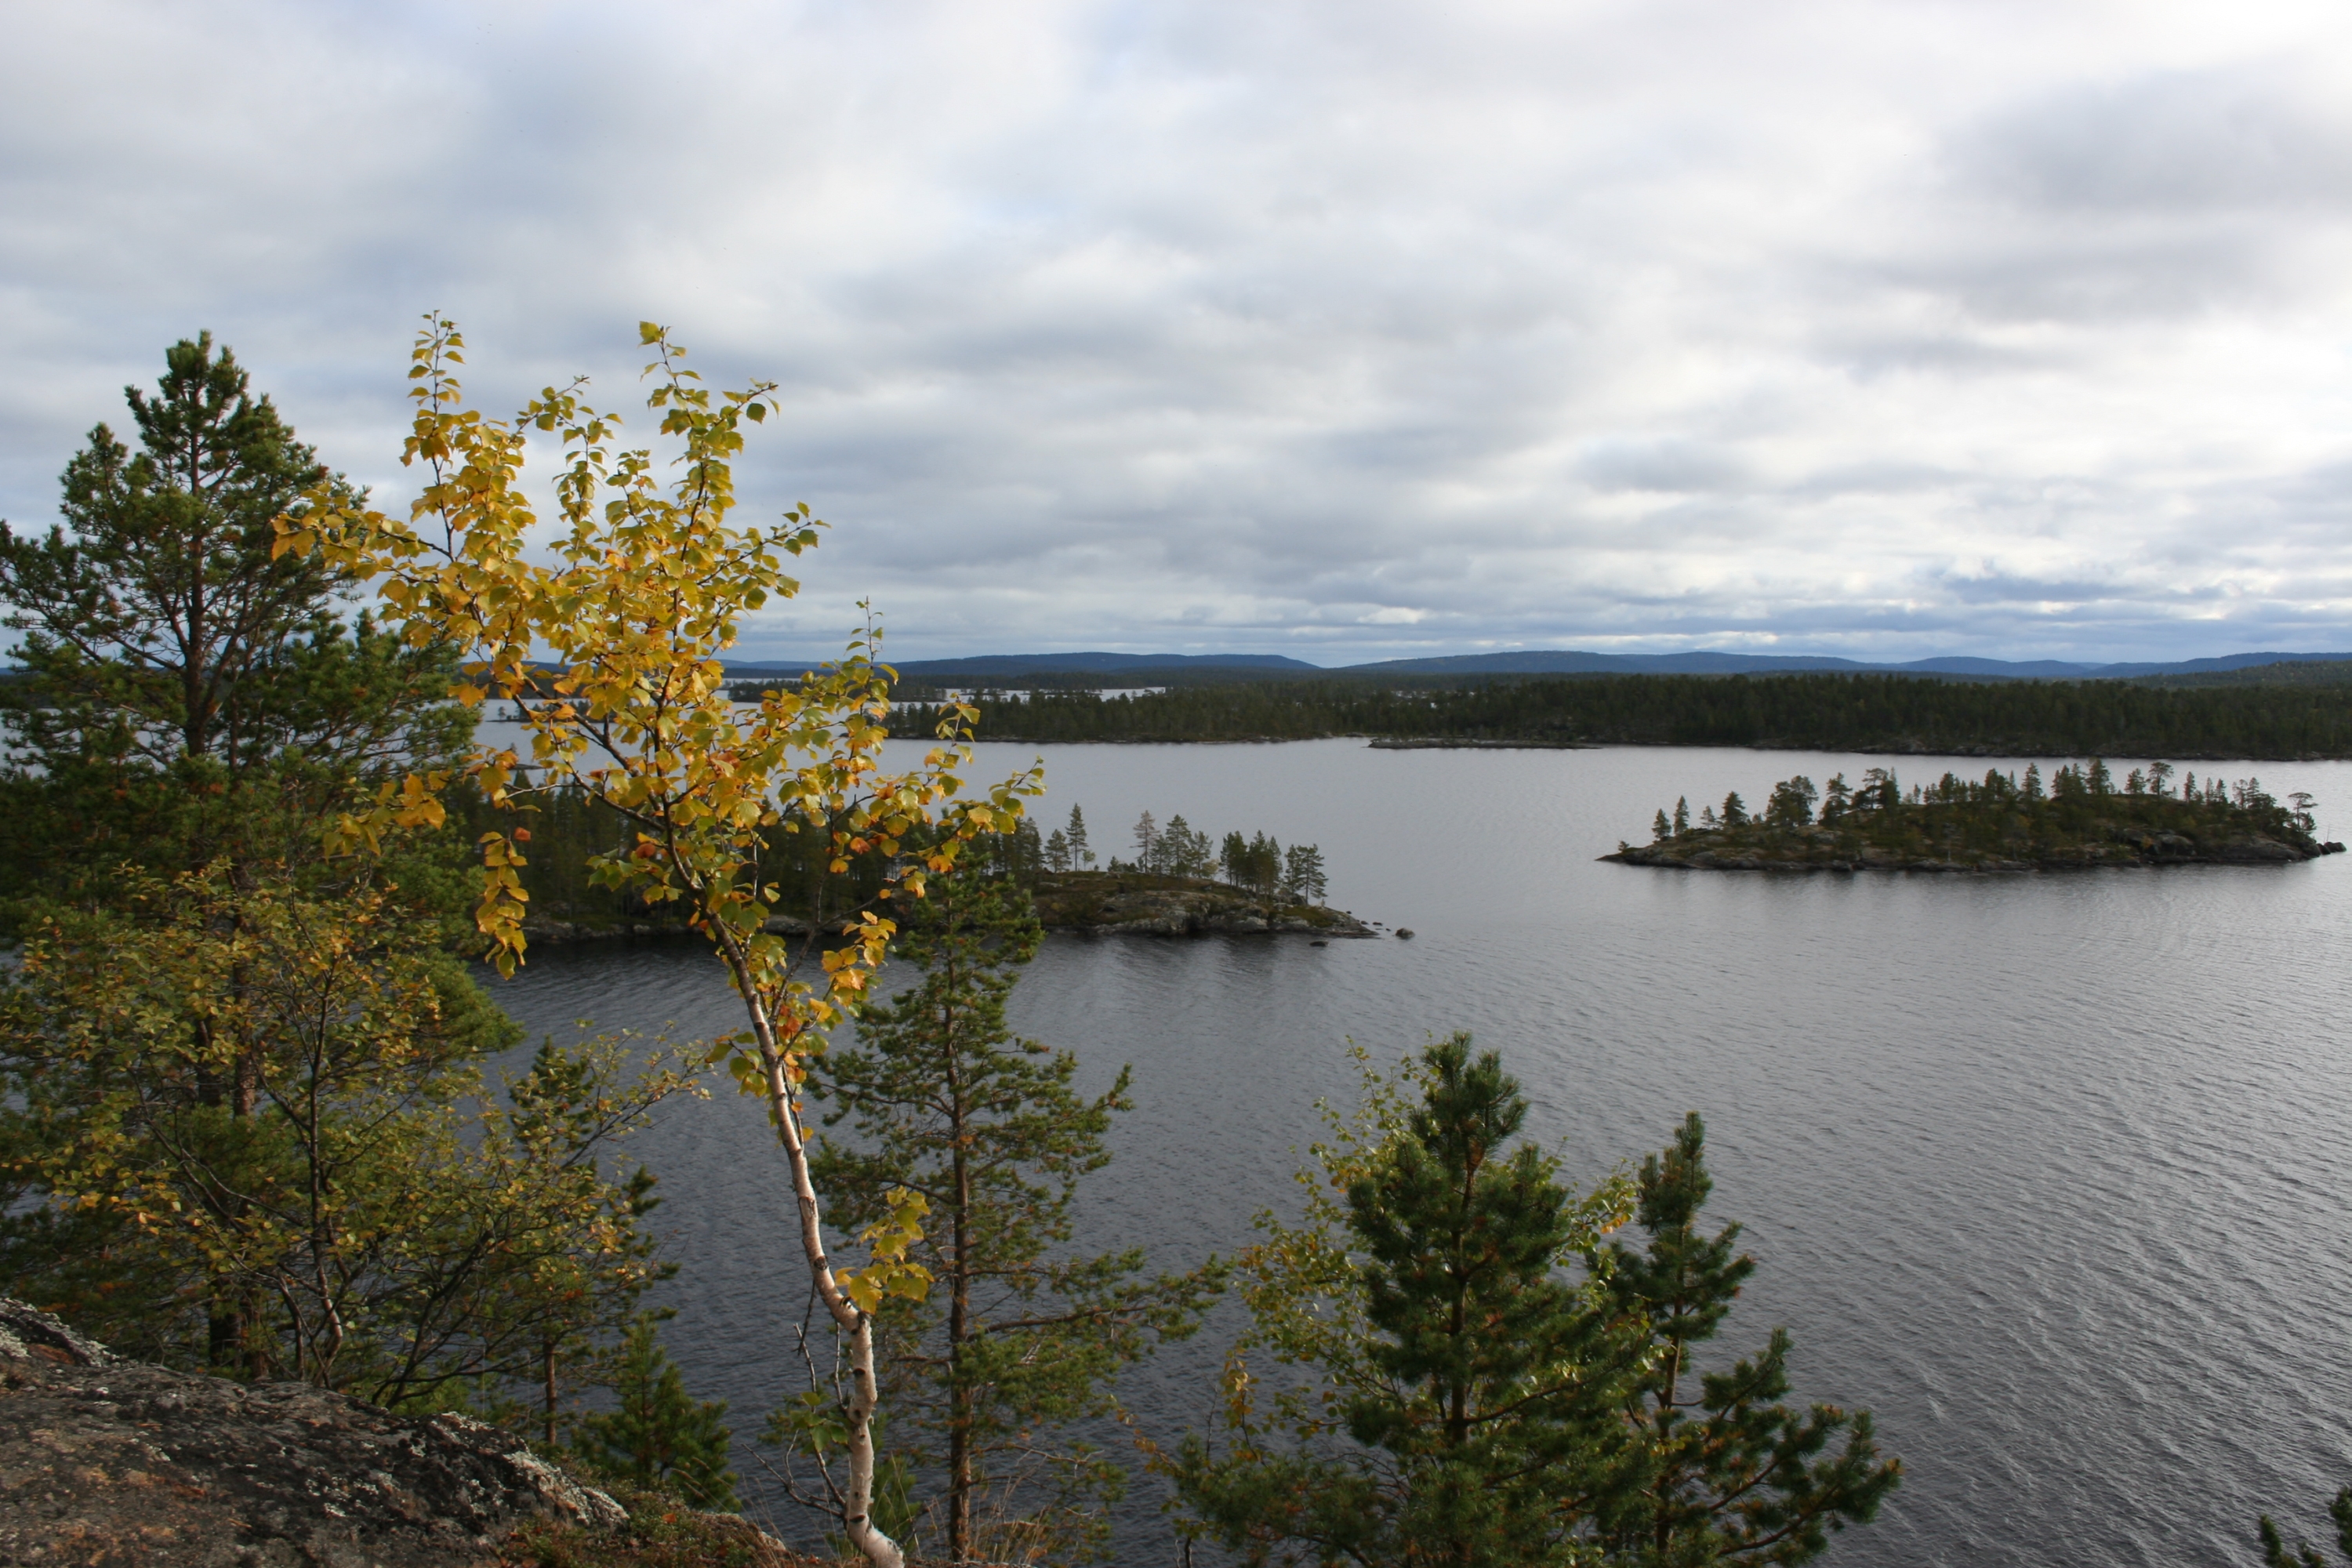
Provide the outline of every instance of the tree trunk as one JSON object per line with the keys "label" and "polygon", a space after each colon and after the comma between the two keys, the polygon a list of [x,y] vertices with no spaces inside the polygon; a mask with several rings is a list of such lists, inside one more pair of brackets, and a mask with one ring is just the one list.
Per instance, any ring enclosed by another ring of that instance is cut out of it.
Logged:
{"label": "tree trunk", "polygon": [[844,1530],[849,1542],[876,1568],[906,1568],[903,1552],[871,1519],[876,1458],[871,1426],[878,1397],[871,1318],[850,1300],[833,1270],[823,1242],[821,1216],[783,1049],[772,1021],[759,1005],[750,966],[740,947],[728,941],[721,951],[747,1005],[758,1046],[771,1111],[786,1154],[798,1210],[800,1238],[814,1286],[828,1314],[846,1335],[850,1392],[841,1409],[846,1432],[847,1483],[841,1495]]}
{"label": "tree trunk", "polygon": [[950,1303],[948,1331],[949,1398],[949,1542],[950,1562],[961,1563],[971,1556],[972,1474],[971,1389],[965,1380],[961,1352],[970,1333],[969,1219],[971,1206],[971,1176],[964,1131],[967,1119],[952,1006],[944,1010],[942,1037],[953,1145],[954,1210],[951,1219],[954,1251],[950,1269]]}

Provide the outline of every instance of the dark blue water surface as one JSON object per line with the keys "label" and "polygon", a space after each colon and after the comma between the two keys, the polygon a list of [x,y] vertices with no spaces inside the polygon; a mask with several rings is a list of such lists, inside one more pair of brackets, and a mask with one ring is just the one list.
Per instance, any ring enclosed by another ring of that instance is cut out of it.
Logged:
{"label": "dark blue water surface", "polygon": [[[1653,809],[1738,789],[1752,802],[1786,773],[1854,775],[1886,758],[1741,751],[1389,752],[1327,742],[1265,746],[1047,748],[1049,826],[1082,804],[1099,853],[1120,852],[1139,812],[1320,843],[1335,904],[1417,935],[1311,947],[1299,939],[1051,938],[1015,994],[1020,1028],[1079,1054],[1092,1085],[1132,1063],[1136,1103],[1083,1210],[1089,1247],[1145,1242],[1163,1267],[1245,1243],[1253,1213],[1286,1196],[1318,1096],[1352,1096],[1349,1038],[1389,1059],[1457,1027],[1503,1053],[1536,1103],[1529,1128],[1589,1181],[1662,1143],[1687,1109],[1707,1117],[1717,1217],[1739,1219],[1760,1266],[1726,1337],[1741,1350],[1790,1325],[1797,1396],[1870,1408],[1908,1477],[1876,1524],[1838,1542],[1828,1561],[1895,1565],[2248,1563],[2254,1514],[2287,1511],[2315,1534],[2323,1500],[2352,1475],[2346,1415],[2352,1408],[2352,1076],[2346,1073],[2352,857],[2282,868],[2201,868],[1988,878],[1705,875],[1596,864],[1619,838],[1646,839]],[[757,1105],[724,1088],[708,1103],[680,1102],[634,1149],[661,1174],[677,1318],[668,1339],[698,1394],[732,1401],[739,1464],[766,1501],[751,1434],[796,1384],[790,1329],[807,1303],[780,1163]],[[736,1005],[710,959],[688,943],[544,950],[493,994],[535,1030],[671,1025],[684,1037],[737,1026]],[[1165,1438],[1201,1417],[1233,1319],[1130,1378],[1125,1394],[1145,1428]],[[2352,828],[2352,763],[2223,765],[2320,796],[2323,832]],[[1174,1561],[1149,1481],[1121,1519],[1122,1561]],[[989,746],[981,771],[1013,772],[1034,750]],[[1943,759],[1901,759],[1906,782],[1941,773]]]}

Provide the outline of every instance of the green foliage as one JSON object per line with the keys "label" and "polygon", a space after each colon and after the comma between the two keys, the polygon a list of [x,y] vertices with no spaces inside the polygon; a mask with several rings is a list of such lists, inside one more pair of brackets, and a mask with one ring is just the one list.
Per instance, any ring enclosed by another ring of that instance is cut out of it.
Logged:
{"label": "green foliage", "polygon": [[0,893],[24,948],[0,994],[0,1264],[20,1290],[134,1354],[247,1377],[299,1377],[407,1409],[466,1408],[556,1438],[561,1404],[597,1381],[644,1288],[665,1272],[640,1222],[654,1205],[651,1174],[604,1172],[614,1142],[682,1081],[655,1067],[633,1075],[622,1042],[541,1051],[522,1076],[493,1089],[482,1068],[520,1034],[449,954],[469,853],[429,802],[363,857],[321,854],[321,829],[383,797],[409,768],[443,768],[469,744],[472,713],[449,699],[455,658],[429,637],[398,637],[346,611],[362,574],[277,547],[278,530],[357,502],[208,336],[172,347],[158,393],[128,392],[138,450],[100,425],[64,474],[64,526],[37,538],[0,531],[0,592],[26,674],[0,692],[10,760],[0,774]]}
{"label": "green foliage", "polygon": [[1318,846],[1310,844],[1293,844],[1284,853],[1284,868],[1279,889],[1286,899],[1297,902],[1318,904],[1328,896],[1328,880],[1322,854]]}
{"label": "green foliage", "polygon": [[[1814,816],[1814,802],[1820,798],[1819,792],[1809,777],[1800,774],[1775,785],[1769,797],[1765,820],[1769,826],[1800,827],[1811,824]],[[1662,811],[1659,821],[1665,822]]]}
{"label": "green foliage", "polygon": [[[451,785],[444,798],[455,836],[470,843],[491,832],[512,835],[524,846],[528,858],[514,869],[534,921],[556,921],[594,931],[646,923],[685,931],[692,911],[683,901],[660,899],[645,887],[620,883],[599,868],[628,856],[636,844],[639,826],[620,810],[575,785],[556,785],[531,793],[526,804],[493,806],[478,789],[462,781]],[[823,838],[774,826],[747,844],[746,873],[775,891],[771,916],[816,928],[836,927],[847,912],[871,906],[887,881],[889,867],[877,856],[856,856],[836,871],[831,845]]]}
{"label": "green foliage", "polygon": [[[900,957],[923,972],[917,984],[864,1011],[856,1045],[836,1047],[818,1063],[810,1091],[832,1105],[824,1124],[855,1128],[855,1143],[823,1138],[811,1165],[844,1227],[884,1227],[914,1194],[928,1210],[908,1256],[925,1275],[913,1304],[882,1316],[890,1444],[911,1490],[906,1507],[919,1537],[953,1562],[1090,1552],[1102,1542],[1124,1469],[1071,1433],[1072,1426],[1115,1414],[1114,1380],[1157,1343],[1191,1333],[1221,1278],[1213,1264],[1191,1275],[1149,1277],[1140,1250],[1072,1256],[1072,1205],[1080,1179],[1109,1161],[1104,1136],[1127,1102],[1125,1071],[1103,1095],[1087,1099],[1075,1091],[1076,1057],[1013,1035],[1004,1004],[1043,935],[1025,893],[1013,881],[967,869],[934,880],[903,935]],[[814,1390],[807,1406],[772,1424],[772,1435],[804,1449],[824,1447],[829,1403]]]}
{"label": "green foliage", "polygon": [[[1133,829],[1138,857],[1132,863],[1113,858],[1108,870],[1196,880],[1216,878],[1272,902],[1318,903],[1328,893],[1328,875],[1320,847],[1309,844],[1285,847],[1263,831],[1247,836],[1235,829],[1213,846],[1209,835],[1192,828],[1180,813],[1161,827],[1147,810]],[[1073,816],[1080,825],[1076,841],[1064,833],[1064,850],[1058,860],[1050,849],[1041,858],[1044,868],[1058,873],[1082,869],[1083,824],[1074,806]]]}
{"label": "green foliage", "polygon": [[[1395,1080],[1367,1074],[1363,1107],[1314,1148],[1301,1226],[1260,1217],[1265,1239],[1240,1260],[1252,1325],[1228,1362],[1222,1447],[1196,1436],[1167,1464],[1199,1528],[1255,1563],[1617,1564],[1679,1568],[1716,1563],[1799,1563],[1819,1553],[1829,1531],[1870,1519],[1900,1469],[1877,1458],[1867,1414],[1785,1407],[1787,1336],[1777,1331],[1763,1354],[1718,1373],[1697,1369],[1693,1348],[1713,1339],[1754,1262],[1734,1252],[1737,1226],[1707,1237],[1695,1225],[1708,1189],[1696,1117],[1633,1184],[1615,1178],[1577,1201],[1558,1183],[1555,1162],[1517,1138],[1527,1105],[1492,1052],[1473,1058],[1466,1035],[1434,1044]],[[1603,1240],[1633,1214],[1650,1237],[1641,1250]],[[1263,1382],[1250,1362],[1259,1355],[1275,1364]]]}
{"label": "green foliage", "polygon": [[519,1033],[441,950],[438,928],[363,885],[316,898],[250,867],[162,879],[126,871],[118,908],[50,910],[31,934],[0,1001],[0,1151],[8,1184],[0,1260],[18,1291],[137,1355],[251,1377],[295,1377],[398,1407],[467,1406],[520,1418],[527,1395],[589,1376],[610,1332],[659,1270],[639,1228],[650,1177],[616,1183],[599,1173],[600,1156],[678,1081],[658,1071],[630,1081],[616,1043],[573,1055],[547,1048],[502,1100],[482,1086],[480,1062]]}
{"label": "green foliage", "polygon": [[681,1373],[659,1342],[655,1314],[643,1314],[630,1327],[611,1384],[618,1404],[613,1411],[583,1416],[572,1452],[592,1471],[669,1494],[698,1509],[732,1512],[740,1507],[734,1489],[736,1476],[727,1466],[730,1431],[722,1424],[726,1402],[697,1402],[686,1391]]}
{"label": "green foliage", "polygon": [[[1694,1112],[1665,1152],[1647,1158],[1639,1177],[1637,1219],[1649,1242],[1640,1250],[1613,1242],[1591,1253],[1594,1277],[1603,1281],[1620,1321],[1638,1327],[1644,1343],[1644,1368],[1624,1409],[1641,1468],[1638,1491],[1608,1514],[1601,1533],[1613,1559],[1655,1568],[1709,1563],[1792,1563],[1808,1561],[1825,1549],[1829,1532],[1870,1520],[1901,1477],[1899,1461],[1878,1461],[1870,1415],[1817,1404],[1802,1413],[1786,1406],[1788,1331],[1776,1328],[1764,1352],[1720,1372],[1700,1372],[1694,1349],[1715,1339],[1755,1263],[1736,1250],[1738,1225],[1706,1236],[1696,1221],[1713,1184],[1704,1167],[1704,1123]],[[1819,1457],[1842,1433],[1844,1445],[1831,1458]]]}
{"label": "green foliage", "polygon": [[[1765,676],[1606,676],[1491,679],[1465,684],[1425,677],[1207,683],[1142,694],[1036,691],[1028,701],[979,700],[977,732],[989,739],[1045,742],[1287,740],[1344,735],[1559,744],[1586,742],[2043,755],[2089,754],[2283,758],[2352,755],[2352,687],[2341,676],[2298,684],[2237,682],[2191,689],[2116,681],[1960,681],[1898,675],[1813,673]],[[894,719],[903,735],[922,734],[942,710],[911,703]]]}
{"label": "green foliage", "polygon": [[0,689],[0,719],[15,759],[0,781],[0,894],[76,888],[100,895],[116,864],[130,859],[163,871],[191,870],[222,856],[293,857],[320,817],[401,765],[432,766],[465,743],[468,716],[446,700],[452,663],[433,646],[411,647],[338,611],[353,580],[317,561],[271,558],[274,518],[304,511],[306,489],[349,495],[349,488],[320,467],[226,349],[215,354],[209,334],[172,347],[157,395],[126,390],[141,447],[135,454],[101,424],[63,475],[65,525],[36,537],[0,529],[0,594],[26,676]]}
{"label": "green foliage", "polygon": [[2152,688],[2186,689],[2296,686],[2345,688],[2352,685],[2352,660],[2294,660],[2252,666],[2233,670],[2200,671],[2133,678],[2132,684]]}
{"label": "green foliage", "polygon": [[1947,772],[1933,784],[1904,793],[1892,769],[1869,768],[1857,787],[1835,775],[1822,795],[1802,774],[1777,784],[1762,820],[1749,820],[1734,794],[1727,797],[1722,815],[1693,830],[1656,816],[1654,843],[1684,853],[1797,853],[1813,858],[1857,858],[1874,853],[1901,859],[2035,864],[2089,862],[2110,857],[2183,858],[2257,835],[2306,854],[2318,852],[2312,796],[2299,793],[2282,804],[2251,776],[2228,785],[2212,776],[2200,786],[2191,771],[2176,790],[2168,763],[2132,770],[2119,784],[2102,760],[2054,769],[2045,787],[2037,764],[2022,777],[1991,769],[1979,781]]}
{"label": "green foliage", "polygon": [[[1631,1194],[1617,1180],[1578,1200],[1557,1181],[1555,1162],[1516,1138],[1527,1105],[1492,1052],[1472,1058],[1466,1035],[1434,1044],[1396,1081],[1368,1074],[1364,1106],[1354,1120],[1328,1116],[1335,1136],[1314,1148],[1316,1168],[1300,1173],[1307,1214],[1297,1227],[1261,1215],[1264,1240],[1240,1260],[1253,1324],[1228,1363],[1223,1448],[1193,1436],[1170,1464],[1181,1497],[1207,1531],[1250,1563],[1544,1564],[1593,1562],[1592,1531],[1635,1479],[1619,1415],[1640,1368],[1637,1342],[1615,1319],[1601,1281],[1571,1279],[1569,1268],[1623,1217]],[[1265,1354],[1280,1371],[1269,1384],[1249,1370],[1252,1354]]]}

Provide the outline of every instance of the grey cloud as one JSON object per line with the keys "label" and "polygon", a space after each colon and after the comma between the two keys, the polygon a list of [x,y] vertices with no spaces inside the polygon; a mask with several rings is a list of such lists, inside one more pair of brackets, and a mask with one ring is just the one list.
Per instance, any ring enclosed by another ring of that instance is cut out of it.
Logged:
{"label": "grey cloud", "polygon": [[1593,488],[1604,491],[1654,491],[1681,493],[1721,490],[1734,487],[1747,476],[1743,465],[1721,450],[1681,438],[1668,437],[1631,439],[1605,439],[1593,443],[1578,462],[1578,471]]}
{"label": "grey cloud", "polygon": [[754,625],[751,652],[820,653],[873,595],[908,656],[1044,645],[1307,651],[1331,659],[1514,643],[2125,657],[2190,637],[2207,653],[2352,621],[2335,566],[2347,458],[2306,325],[2343,303],[2345,285],[2314,261],[2337,242],[2343,141],[2318,77],[2224,60],[2185,72],[2159,18],[2091,52],[2022,10],[1955,21],[1979,47],[1932,58],[1885,7],[1843,8],[1836,51],[1766,9],[1706,0],[1620,10],[1206,5],[1172,11],[1071,0],[999,7],[714,5],[696,29],[629,7],[325,9],[257,0],[184,14],[93,0],[22,20],[0,72],[0,316],[21,373],[0,396],[0,513],[38,522],[71,447],[183,331],[217,329],[330,458],[397,499],[402,358],[418,310],[450,309],[473,341],[470,383],[493,409],[583,369],[610,405],[633,404],[637,317],[674,322],[716,381],[775,376],[785,417],[759,435],[742,474],[753,514],[804,498],[839,526],[805,568],[806,596]]}
{"label": "grey cloud", "polygon": [[2317,204],[2341,211],[2352,186],[2352,125],[2323,116],[2303,101],[2290,68],[2160,72],[2116,83],[2073,85],[1997,112],[1961,136],[1950,153],[1958,180],[1991,196],[2062,218],[2094,214],[2200,214]]}

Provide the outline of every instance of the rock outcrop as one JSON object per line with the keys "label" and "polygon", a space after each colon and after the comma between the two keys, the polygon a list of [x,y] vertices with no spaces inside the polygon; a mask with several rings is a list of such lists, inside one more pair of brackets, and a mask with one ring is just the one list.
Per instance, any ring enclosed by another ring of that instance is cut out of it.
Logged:
{"label": "rock outcrop", "polygon": [[510,1532],[531,1524],[607,1531],[628,1519],[615,1500],[535,1458],[517,1436],[459,1416],[401,1417],[343,1395],[294,1384],[247,1385],[121,1359],[24,1303],[0,1298],[0,1564],[174,1568],[443,1568],[495,1562]]}

